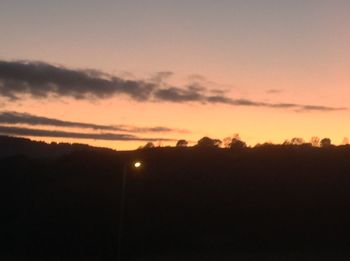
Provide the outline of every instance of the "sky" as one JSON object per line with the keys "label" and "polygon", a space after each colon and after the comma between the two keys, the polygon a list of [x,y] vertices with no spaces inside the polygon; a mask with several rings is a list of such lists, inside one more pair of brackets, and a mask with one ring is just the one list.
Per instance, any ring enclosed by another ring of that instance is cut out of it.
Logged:
{"label": "sky", "polygon": [[341,144],[344,137],[350,136],[349,108],[350,66],[350,1],[343,0],[126,0],[0,0],[0,134],[25,136],[36,140],[85,143],[123,150],[135,149],[150,141],[160,145],[175,145],[177,140],[186,139],[193,144],[203,136],[222,139],[237,133],[250,145],[267,142],[278,143],[298,136],[308,141],[312,136],[329,137],[336,144]]}

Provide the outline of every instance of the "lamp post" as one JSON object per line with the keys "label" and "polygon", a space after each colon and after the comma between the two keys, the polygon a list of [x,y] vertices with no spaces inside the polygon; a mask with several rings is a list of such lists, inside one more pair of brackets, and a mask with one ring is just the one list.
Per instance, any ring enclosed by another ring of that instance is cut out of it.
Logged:
{"label": "lamp post", "polygon": [[122,256],[122,251],[123,233],[123,229],[125,210],[125,206],[126,188],[127,182],[128,168],[131,167],[137,169],[141,167],[142,165],[141,161],[136,161],[131,164],[129,163],[131,162],[126,162],[123,167],[122,180],[121,194],[120,209],[119,225],[118,232],[118,254],[117,252],[118,257],[118,261],[120,261]]}

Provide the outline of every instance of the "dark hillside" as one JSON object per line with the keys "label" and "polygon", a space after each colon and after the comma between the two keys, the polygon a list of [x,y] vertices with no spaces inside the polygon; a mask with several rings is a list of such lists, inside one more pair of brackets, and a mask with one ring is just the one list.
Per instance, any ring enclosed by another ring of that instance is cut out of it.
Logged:
{"label": "dark hillside", "polygon": [[132,259],[139,257],[175,253],[205,253],[244,252],[253,253],[268,252],[272,253],[287,252],[324,252],[344,253],[349,250],[350,218],[350,147],[345,146],[320,149],[304,146],[265,146],[257,148],[240,150],[184,148],[160,148],[130,152],[90,151],[75,152],[56,158],[32,158],[25,156],[14,156],[0,160],[0,185],[2,210],[1,221],[1,250],[3,255],[80,257],[85,256],[112,257],[116,255],[122,172],[124,163],[135,159],[143,161],[143,167],[138,170],[128,169],[123,254]]}
{"label": "dark hillside", "polygon": [[33,141],[29,139],[5,136],[0,136],[0,158],[9,157],[11,156],[22,155],[39,158],[42,157],[49,158],[53,158],[61,156],[72,152],[85,150],[108,151],[114,151],[109,149],[92,147],[84,144],[55,143],[48,144],[44,142]]}

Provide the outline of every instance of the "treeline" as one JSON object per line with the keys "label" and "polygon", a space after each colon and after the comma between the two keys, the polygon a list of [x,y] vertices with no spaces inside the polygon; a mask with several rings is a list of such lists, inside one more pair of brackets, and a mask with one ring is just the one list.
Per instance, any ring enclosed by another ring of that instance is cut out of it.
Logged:
{"label": "treeline", "polygon": [[[0,136],[0,158],[17,155],[25,155],[38,158],[42,157],[53,158],[62,156],[73,152],[86,150],[95,151],[103,151],[111,153],[116,152],[113,149],[94,147],[85,144],[73,143],[57,143],[55,142],[47,143],[40,141],[33,141],[29,139],[5,136]],[[273,144],[268,142],[261,144],[257,144],[253,147],[247,146],[246,142],[242,140],[238,134],[235,134],[231,137],[227,137],[221,140],[208,137],[204,137],[198,140],[195,144],[183,139],[178,140],[175,145],[176,148],[187,148],[191,147],[202,148],[222,148],[236,150],[249,149],[253,148],[277,146],[296,146],[320,148],[335,147],[329,138],[324,138],[312,137],[308,143],[303,138],[293,138],[289,140],[285,140],[282,144]],[[148,149],[164,147],[161,143],[155,144],[152,142],[148,142],[143,146],[142,146],[137,149]],[[341,146],[345,146],[349,144],[348,139],[345,137]],[[164,146],[168,148],[172,148],[169,146]]]}
{"label": "treeline", "polygon": [[[222,140],[218,139],[214,139],[206,136],[197,141],[198,142],[192,146],[196,147],[209,148],[211,147],[237,149],[242,149],[248,147],[245,141],[242,140],[239,134],[235,134],[231,137],[226,137]],[[327,147],[334,146],[330,138],[321,138],[314,136],[307,143],[303,138],[295,137],[289,140],[285,140],[282,144],[276,144],[277,146],[282,145],[289,146],[287,145],[302,146],[308,146],[325,148]],[[188,147],[190,143],[186,139],[181,139],[176,142],[176,147]],[[152,148],[161,147],[161,145],[156,146],[153,142],[149,142],[142,146],[138,149],[147,149]],[[253,147],[267,146],[271,146],[275,144],[267,142],[262,144],[257,144]],[[349,140],[345,137],[343,140],[342,145],[349,145]]]}

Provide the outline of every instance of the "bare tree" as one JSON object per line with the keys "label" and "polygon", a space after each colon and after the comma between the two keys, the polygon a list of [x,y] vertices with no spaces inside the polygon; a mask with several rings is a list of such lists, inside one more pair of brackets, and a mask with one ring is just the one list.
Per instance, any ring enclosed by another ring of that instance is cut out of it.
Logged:
{"label": "bare tree", "polygon": [[312,136],[314,137],[311,137],[310,141],[311,145],[315,147],[319,147],[320,145],[320,138],[316,136]]}
{"label": "bare tree", "polygon": [[287,139],[281,144],[286,146],[288,145],[291,145],[291,141]]}

